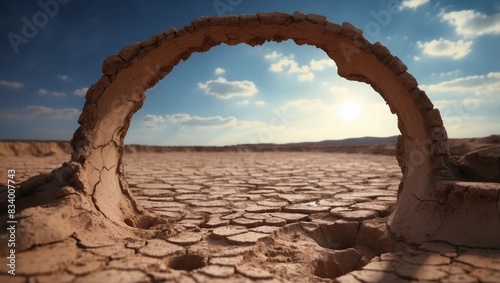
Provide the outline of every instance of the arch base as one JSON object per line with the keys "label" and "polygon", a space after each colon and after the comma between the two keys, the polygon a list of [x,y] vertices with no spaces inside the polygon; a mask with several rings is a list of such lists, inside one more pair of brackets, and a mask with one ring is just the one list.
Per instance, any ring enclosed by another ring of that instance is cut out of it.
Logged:
{"label": "arch base", "polygon": [[[66,164],[49,174],[43,174],[32,177],[20,185],[19,193],[16,197],[16,219],[19,219],[16,229],[16,251],[20,252],[28,250],[34,247],[62,241],[74,235],[91,235],[117,241],[126,238],[151,238],[160,230],[169,230],[171,226],[171,221],[141,207],[130,193],[124,193],[116,196],[122,204],[119,214],[110,216],[103,213],[96,203],[96,199],[86,193],[91,189],[83,184],[82,174],[78,172],[71,165]],[[0,255],[8,255],[7,245],[2,245]],[[126,184],[120,186],[126,188]],[[7,207],[6,203],[1,207]],[[7,218],[6,214],[1,218]]]}

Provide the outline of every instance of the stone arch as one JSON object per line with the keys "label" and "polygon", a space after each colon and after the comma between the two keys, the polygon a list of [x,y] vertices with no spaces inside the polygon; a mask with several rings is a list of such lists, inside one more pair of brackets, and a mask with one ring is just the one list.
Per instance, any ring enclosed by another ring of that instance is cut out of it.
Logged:
{"label": "stone arch", "polygon": [[[340,25],[329,22],[324,16],[296,12],[292,15],[281,13],[262,13],[255,15],[226,15],[198,18],[178,30],[170,29],[141,42],[126,46],[116,55],[112,55],[105,59],[102,68],[103,76],[87,91],[85,107],[77,123],[81,125],[75,132],[71,142],[73,149],[72,160],[53,172],[58,178],[57,182],[68,185],[75,190],[60,186],[70,191],[65,195],[78,195],[77,201],[85,203],[90,213],[109,225],[117,225],[122,231],[133,229],[127,226],[145,228],[158,222],[155,215],[141,208],[129,191],[122,165],[123,142],[133,115],[142,105],[145,99],[145,92],[165,76],[182,60],[187,60],[193,52],[205,52],[214,46],[224,43],[230,45],[244,43],[254,46],[270,41],[281,41],[291,39],[298,45],[308,44],[321,49],[338,65],[338,74],[347,79],[368,83],[385,99],[392,113],[398,115],[398,125],[401,135],[398,141],[397,158],[404,174],[396,207],[390,219],[390,227],[393,234],[409,242],[417,243],[435,239],[441,239],[462,243],[452,237],[440,235],[439,227],[446,221],[456,222],[461,219],[446,220],[455,212],[442,204],[436,190],[436,184],[441,180],[455,178],[448,169],[448,154],[447,136],[440,114],[423,91],[419,89],[416,79],[408,73],[406,65],[397,57],[391,55],[387,48],[380,43],[371,44],[362,35],[362,31],[347,23]],[[27,239],[26,247],[37,244]]]}

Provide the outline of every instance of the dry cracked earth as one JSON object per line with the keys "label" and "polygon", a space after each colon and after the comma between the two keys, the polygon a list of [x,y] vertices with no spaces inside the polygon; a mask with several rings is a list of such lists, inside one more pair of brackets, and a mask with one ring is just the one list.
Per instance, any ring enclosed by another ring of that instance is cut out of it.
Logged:
{"label": "dry cracked earth", "polygon": [[[177,152],[160,154],[132,154],[124,156],[126,173],[131,190],[144,206],[170,219],[172,224],[158,229],[154,239],[129,238],[122,242],[115,242],[98,235],[74,235],[65,241],[37,247],[17,255],[16,277],[6,274],[6,258],[1,259],[0,282],[73,282],[77,283],[114,282],[409,282],[500,282],[500,251],[455,246],[442,242],[433,242],[411,247],[392,237],[386,226],[386,220],[396,199],[401,173],[394,157],[370,155],[299,152],[261,153],[214,152],[190,153]],[[48,173],[68,159],[59,157],[40,158],[5,158],[1,170],[16,168],[18,183],[41,172]]]}

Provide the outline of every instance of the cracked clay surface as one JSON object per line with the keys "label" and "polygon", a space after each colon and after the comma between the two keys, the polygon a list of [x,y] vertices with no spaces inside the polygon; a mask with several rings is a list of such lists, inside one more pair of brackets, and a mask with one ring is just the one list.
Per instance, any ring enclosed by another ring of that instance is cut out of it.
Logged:
{"label": "cracked clay surface", "polygon": [[[157,232],[150,238],[128,238],[118,242],[108,238],[104,234],[74,234],[60,242],[38,246],[30,250],[17,254],[18,269],[15,277],[4,273],[0,275],[0,282],[258,282],[500,282],[500,250],[469,248],[437,241],[411,247],[392,238],[385,222],[395,202],[401,173],[394,157],[356,154],[306,153],[292,152],[270,153],[203,152],[198,153],[129,154],[125,156],[124,161],[130,189],[142,205],[171,220],[171,227],[152,227]],[[53,157],[16,160],[20,179],[42,172],[47,172],[64,160]]]}

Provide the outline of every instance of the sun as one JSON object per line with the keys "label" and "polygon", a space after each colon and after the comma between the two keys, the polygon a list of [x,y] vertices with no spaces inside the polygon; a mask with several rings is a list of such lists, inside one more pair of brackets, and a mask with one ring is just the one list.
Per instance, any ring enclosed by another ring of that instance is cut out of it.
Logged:
{"label": "sun", "polygon": [[361,109],[359,103],[358,103],[354,101],[346,101],[340,105],[338,113],[341,119],[346,122],[353,122],[358,121],[361,115]]}

